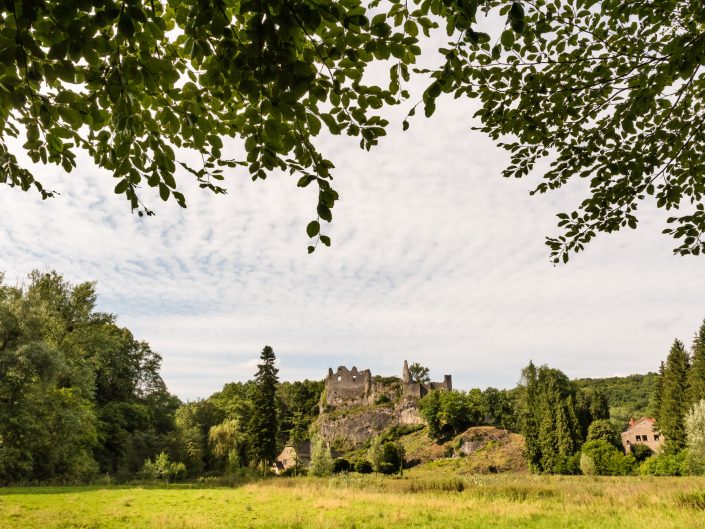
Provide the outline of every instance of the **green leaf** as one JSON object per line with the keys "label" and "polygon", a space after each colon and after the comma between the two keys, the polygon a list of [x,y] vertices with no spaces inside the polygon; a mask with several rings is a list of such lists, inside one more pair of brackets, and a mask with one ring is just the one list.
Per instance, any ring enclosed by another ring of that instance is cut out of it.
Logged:
{"label": "green leaf", "polygon": [[307,225],[306,229],[307,235],[312,238],[319,234],[320,230],[320,225],[318,221],[312,221]]}
{"label": "green leaf", "polygon": [[513,30],[508,29],[502,32],[501,38],[501,42],[504,47],[508,49],[514,45],[515,39]]}
{"label": "green leaf", "polygon": [[127,179],[122,179],[116,186],[114,190],[115,194],[120,194],[124,193],[127,189],[129,184]]}

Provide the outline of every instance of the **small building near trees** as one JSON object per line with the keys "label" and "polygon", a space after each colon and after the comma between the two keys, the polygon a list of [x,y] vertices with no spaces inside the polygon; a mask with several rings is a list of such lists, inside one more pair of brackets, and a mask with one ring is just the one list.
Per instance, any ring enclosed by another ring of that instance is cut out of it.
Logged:
{"label": "small building near trees", "polygon": [[627,430],[621,433],[621,438],[624,449],[627,454],[631,451],[631,447],[635,444],[642,444],[648,447],[654,452],[661,452],[664,441],[664,438],[655,427],[657,421],[653,418],[642,418],[638,420],[630,419],[629,426]]}

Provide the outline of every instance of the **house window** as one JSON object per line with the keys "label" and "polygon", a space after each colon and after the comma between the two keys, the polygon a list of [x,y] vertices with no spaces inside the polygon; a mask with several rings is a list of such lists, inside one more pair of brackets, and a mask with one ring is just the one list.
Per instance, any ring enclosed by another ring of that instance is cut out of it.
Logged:
{"label": "house window", "polygon": [[654,434],[654,441],[659,441],[659,434]]}
{"label": "house window", "polygon": [[643,435],[642,438],[643,441],[648,441],[648,437],[647,435]]}
{"label": "house window", "polygon": [[636,435],[636,441],[639,442],[641,441],[641,435]]}

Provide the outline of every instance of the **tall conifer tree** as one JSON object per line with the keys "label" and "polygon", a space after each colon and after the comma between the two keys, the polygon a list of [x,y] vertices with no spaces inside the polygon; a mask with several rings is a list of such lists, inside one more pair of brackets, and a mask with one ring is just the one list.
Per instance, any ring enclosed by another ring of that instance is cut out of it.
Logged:
{"label": "tall conifer tree", "polygon": [[692,348],[692,364],[688,375],[689,397],[688,401],[691,406],[705,399],[705,322],[703,322],[695,336]]}
{"label": "tall conifer tree", "polygon": [[657,420],[659,429],[665,437],[667,449],[672,452],[680,450],[685,446],[686,438],[684,423],[684,418],[688,408],[688,376],[689,360],[687,351],[681,341],[675,340],[672,346],[663,371],[659,412]]}
{"label": "tall conifer tree", "polygon": [[575,399],[576,389],[572,382],[560,371],[543,366],[537,368],[531,363],[522,372],[522,377],[518,399],[518,407],[522,432],[525,438],[525,448],[527,460],[531,469],[536,472],[549,473],[572,473],[570,461],[572,455],[579,449],[581,436],[580,426],[576,413]]}
{"label": "tall conifer tree", "polygon": [[262,466],[264,471],[276,458],[278,426],[278,417],[276,401],[276,391],[278,384],[278,370],[275,366],[275,355],[271,346],[265,346],[260,356],[261,362],[258,366],[258,371],[255,375],[255,388],[253,398],[253,412],[249,427],[249,431],[251,451],[251,459],[257,464]]}

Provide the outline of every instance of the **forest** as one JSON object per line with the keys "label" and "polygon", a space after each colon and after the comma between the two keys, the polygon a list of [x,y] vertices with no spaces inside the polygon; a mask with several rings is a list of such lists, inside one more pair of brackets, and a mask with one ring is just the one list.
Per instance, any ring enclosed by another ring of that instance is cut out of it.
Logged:
{"label": "forest", "polygon": [[[273,348],[264,346],[256,372],[249,381],[229,383],[208,398],[185,403],[169,392],[160,374],[161,356],[116,322],[116,315],[96,311],[96,288],[94,282],[71,284],[58,273],[33,271],[22,285],[11,286],[0,280],[0,484],[84,483],[102,479],[111,481],[204,479],[247,472],[266,473],[283,446],[311,440],[313,445],[311,472],[324,475],[336,471],[404,471],[404,453],[394,441],[407,432],[397,428],[369,440],[369,450],[351,462],[340,456],[336,461],[315,431],[323,381],[280,382]],[[528,363],[516,388],[430,392],[419,403],[429,442],[439,442],[474,426],[489,425],[524,435],[526,461],[533,472],[550,474],[701,474],[705,472],[705,322],[696,335],[689,350],[677,339],[657,373],[572,381],[560,370]],[[653,417],[666,440],[664,453],[653,454],[642,446],[625,453],[619,435],[630,418]]]}

